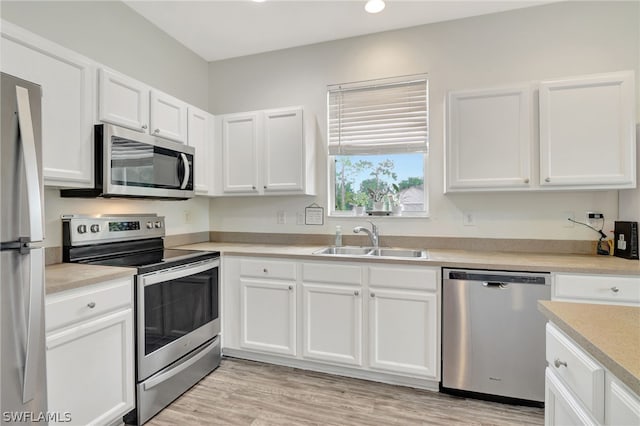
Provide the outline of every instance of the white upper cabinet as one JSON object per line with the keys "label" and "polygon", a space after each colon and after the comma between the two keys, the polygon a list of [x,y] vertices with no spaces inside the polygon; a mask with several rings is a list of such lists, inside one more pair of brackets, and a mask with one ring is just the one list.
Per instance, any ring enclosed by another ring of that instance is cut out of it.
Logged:
{"label": "white upper cabinet", "polygon": [[476,90],[454,91],[447,93],[445,192],[555,190],[587,190],[636,188],[635,100],[633,71],[617,72],[539,82],[537,93],[534,84]]}
{"label": "white upper cabinet", "polygon": [[100,121],[116,124],[127,128],[178,142],[187,143],[187,118],[188,104],[174,97],[150,87],[132,78],[108,69],[102,68],[99,71],[99,90],[98,117]]}
{"label": "white upper cabinet", "polygon": [[228,115],[222,118],[222,167],[223,177],[222,181],[224,193],[258,194],[257,171],[258,166],[257,159],[257,125],[258,117],[256,113]]}
{"label": "white upper cabinet", "polygon": [[632,71],[626,71],[540,82],[540,185],[545,186],[604,188],[632,188],[636,185],[635,158],[635,114],[634,75]]}
{"label": "white upper cabinet", "polygon": [[67,49],[35,35],[7,22],[2,21],[2,32],[0,60],[2,71],[40,85],[42,89],[42,121],[43,173],[45,185],[68,187],[91,187],[93,183],[93,153],[94,81],[95,67],[92,61]]}
{"label": "white upper cabinet", "polygon": [[459,190],[471,191],[490,188],[494,190],[526,188],[530,186],[531,178],[532,144],[532,90],[530,84],[510,87],[492,89],[457,91],[448,93],[447,112],[447,166],[446,187],[447,193]]}
{"label": "white upper cabinet", "polygon": [[157,90],[151,90],[150,99],[150,130],[153,135],[183,143],[187,143],[187,104],[179,99]]}
{"label": "white upper cabinet", "polygon": [[303,120],[303,112],[301,107],[293,109],[283,109],[264,111],[264,183],[263,188],[265,192],[282,191],[302,191],[305,177],[303,172],[304,168]]}
{"label": "white upper cabinet", "polygon": [[301,107],[285,108],[238,113],[219,116],[215,122],[219,124],[214,141],[214,153],[213,157],[216,161],[213,195],[293,195],[298,194],[313,195],[315,191],[315,143],[313,137],[314,130],[304,127],[311,124],[311,120],[306,120]]}
{"label": "white upper cabinet", "polygon": [[212,165],[211,160],[211,143],[212,139],[211,134],[212,116],[205,111],[190,106],[188,109],[188,145],[194,147],[196,150],[194,170],[195,168],[195,190],[196,194],[207,194],[211,188],[210,180],[212,176],[211,169]]}
{"label": "white upper cabinet", "polygon": [[147,133],[149,126],[149,104],[150,88],[144,84],[128,77],[103,68],[99,70],[99,120],[118,125],[137,131]]}

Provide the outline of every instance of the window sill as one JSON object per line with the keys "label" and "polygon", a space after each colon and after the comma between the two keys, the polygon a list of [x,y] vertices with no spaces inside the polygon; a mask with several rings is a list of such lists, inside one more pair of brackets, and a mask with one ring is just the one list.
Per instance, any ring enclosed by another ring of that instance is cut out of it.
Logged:
{"label": "window sill", "polygon": [[337,212],[333,211],[328,214],[328,218],[352,219],[356,219],[360,220],[364,219],[368,220],[377,219],[375,220],[381,219],[385,220],[390,219],[395,219],[393,220],[402,219],[429,218],[429,212],[404,212],[400,215],[395,215],[391,214],[387,216],[383,215],[356,215],[351,212]]}

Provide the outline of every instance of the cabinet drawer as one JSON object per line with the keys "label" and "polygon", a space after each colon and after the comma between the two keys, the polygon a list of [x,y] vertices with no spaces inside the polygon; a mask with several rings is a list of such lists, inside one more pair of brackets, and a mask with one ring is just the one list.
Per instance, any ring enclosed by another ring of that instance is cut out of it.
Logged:
{"label": "cabinet drawer", "polygon": [[303,271],[302,273],[304,282],[319,282],[324,283],[347,284],[360,285],[362,281],[361,274],[361,266],[346,265],[335,262],[329,263],[307,263],[303,264]]}
{"label": "cabinet drawer", "polygon": [[123,279],[57,293],[46,297],[45,312],[46,330],[52,330],[120,309],[133,306],[133,288],[132,279]]}
{"label": "cabinet drawer", "polygon": [[640,305],[640,276],[589,275],[573,274],[556,274],[555,279],[553,295],[554,300],[561,300],[565,299],[576,300],[582,300],[590,302],[600,302],[630,305]]}
{"label": "cabinet drawer", "polygon": [[551,370],[562,380],[599,422],[604,422],[604,369],[594,360],[567,337],[551,323],[546,324],[546,359]]}
{"label": "cabinet drawer", "polygon": [[296,264],[291,262],[257,259],[242,259],[240,263],[240,276],[280,279],[296,280]]}
{"label": "cabinet drawer", "polygon": [[425,267],[410,268],[398,266],[369,266],[369,286],[378,286],[413,289],[429,290],[436,291],[438,287],[439,277],[439,270]]}

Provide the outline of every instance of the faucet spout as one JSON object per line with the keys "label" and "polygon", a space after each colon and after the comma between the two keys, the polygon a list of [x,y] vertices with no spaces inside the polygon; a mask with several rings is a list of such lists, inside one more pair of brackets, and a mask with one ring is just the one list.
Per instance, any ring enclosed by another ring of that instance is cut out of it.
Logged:
{"label": "faucet spout", "polygon": [[372,227],[372,229],[370,230],[362,226],[358,226],[353,228],[353,232],[356,233],[364,232],[365,233],[369,236],[371,243],[372,246],[376,248],[379,246],[379,237],[378,228],[373,222],[369,221]]}

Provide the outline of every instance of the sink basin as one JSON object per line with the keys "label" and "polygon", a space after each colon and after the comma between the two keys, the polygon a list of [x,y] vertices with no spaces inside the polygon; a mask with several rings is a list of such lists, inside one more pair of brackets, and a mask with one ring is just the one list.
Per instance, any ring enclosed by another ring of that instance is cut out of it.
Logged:
{"label": "sink basin", "polygon": [[372,247],[350,247],[347,246],[343,247],[328,247],[324,249],[314,252],[314,254],[342,255],[359,256],[363,256],[368,254],[372,251]]}
{"label": "sink basin", "polygon": [[419,250],[399,248],[354,247],[346,246],[344,247],[328,247],[314,252],[314,254],[329,255],[357,256],[360,257],[383,257],[406,258],[428,258],[426,250]]}
{"label": "sink basin", "polygon": [[404,249],[398,248],[378,248],[373,250],[368,254],[372,256],[387,257],[414,258],[427,258],[427,252],[424,250]]}

